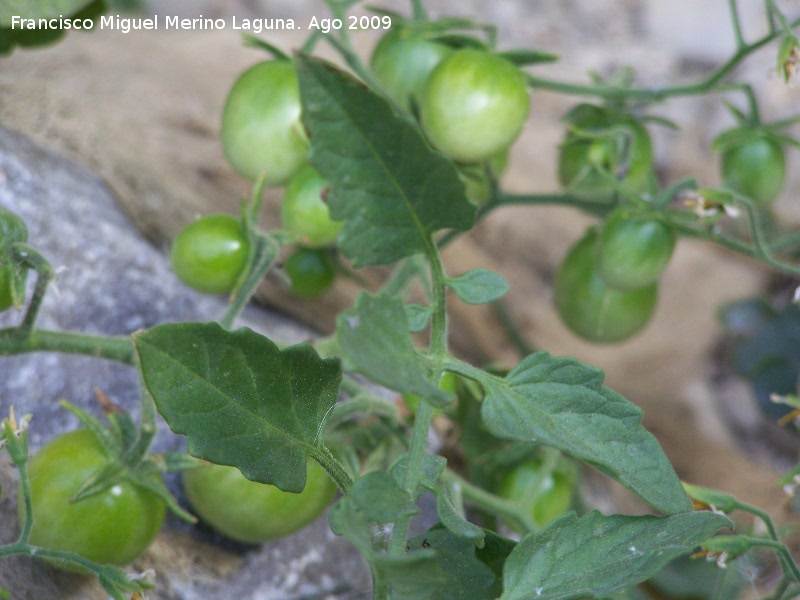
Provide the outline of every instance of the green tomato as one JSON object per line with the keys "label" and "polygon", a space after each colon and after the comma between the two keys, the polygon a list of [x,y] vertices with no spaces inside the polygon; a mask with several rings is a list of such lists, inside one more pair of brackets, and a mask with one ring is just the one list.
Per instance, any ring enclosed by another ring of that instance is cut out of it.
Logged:
{"label": "green tomato", "polygon": [[487,160],[509,147],[521,132],[529,113],[530,103],[525,77],[514,64],[497,55],[474,49],[460,49],[452,53],[439,63],[429,76],[420,98],[420,112],[422,127],[433,145],[461,162],[479,162]]}
{"label": "green tomato", "polygon": [[395,28],[383,36],[375,48],[370,60],[370,65],[376,77],[392,100],[407,111],[412,111],[412,102],[417,102],[430,73],[442,60],[452,52],[451,48],[443,44],[427,39],[423,33],[405,28]]}
{"label": "green tomato", "polygon": [[[30,539],[31,544],[52,550],[68,551],[98,563],[121,566],[130,563],[148,548],[160,530],[165,517],[166,506],[158,496],[126,479],[103,491],[76,502],[69,501],[86,479],[108,464],[109,460],[101,445],[89,430],[79,429],[56,437],[42,448],[28,463],[31,486],[32,510],[34,521]],[[25,518],[25,508],[21,489],[18,496],[18,512],[21,523]],[[66,564],[54,562],[59,568],[69,568]],[[154,481],[161,476],[153,474]]]}
{"label": "green tomato", "polygon": [[237,79],[229,93],[223,111],[221,129],[221,139],[225,156],[236,171],[254,181],[263,173],[267,185],[278,186],[284,185],[306,162],[308,143],[300,120],[301,104],[296,70],[291,62],[282,60],[260,62],[248,69]]}
{"label": "green tomato", "polygon": [[557,273],[554,286],[554,300],[555,306],[564,323],[575,333],[586,340],[598,343],[607,343],[623,341],[638,332],[648,323],[654,312],[658,293],[656,283],[633,291],[619,291],[608,286],[598,272],[595,257],[597,230],[592,229],[568,252]]}
{"label": "green tomato", "polygon": [[561,184],[574,193],[587,197],[600,199],[612,196],[615,190],[614,183],[608,180],[609,174],[617,179],[619,184],[630,193],[639,194],[650,190],[653,184],[653,155],[651,139],[645,127],[632,116],[589,104],[581,104],[565,116],[570,125],[570,130],[560,148],[558,164],[558,174]]}
{"label": "green tomato", "polygon": [[336,495],[336,486],[322,468],[313,459],[307,462],[307,480],[305,489],[298,494],[281,491],[275,486],[249,481],[237,468],[220,465],[211,465],[183,472],[184,488],[190,503],[197,515],[219,532],[236,541],[255,544],[288,535],[301,529],[319,517]]}
{"label": "green tomato", "polygon": [[[576,485],[575,469],[569,463],[562,461],[550,472],[544,472],[542,459],[533,458],[517,465],[506,474],[499,485],[498,493],[502,498],[522,504],[535,525],[540,528],[567,512],[572,506]],[[517,528],[511,523],[507,523],[513,529]]]}
{"label": "green tomato", "polygon": [[288,257],[284,264],[284,269],[290,280],[292,293],[301,298],[311,298],[323,294],[331,285],[335,277],[335,273],[324,250],[308,248],[298,248]]}
{"label": "green tomato", "polygon": [[764,205],[771,203],[780,194],[785,180],[786,170],[785,158],[782,146],[774,139],[755,134],[725,149],[721,157],[721,168],[724,185],[728,188],[751,199],[757,203]]}
{"label": "green tomato", "polygon": [[281,205],[281,220],[286,231],[297,241],[308,247],[321,247],[333,244],[336,240],[345,222],[331,220],[330,212],[324,196],[329,185],[326,179],[310,166],[305,166],[291,180],[286,188]]}
{"label": "green tomato", "polygon": [[669,225],[661,221],[645,215],[637,215],[628,209],[622,208],[615,211],[607,218],[600,229],[596,252],[597,269],[606,284],[617,290],[630,291],[649,286],[657,281],[668,264],[675,246],[675,234]]}
{"label": "green tomato", "polygon": [[198,291],[210,294],[226,294],[231,292],[246,266],[249,252],[249,242],[237,219],[228,215],[210,215],[194,221],[181,231],[175,239],[172,247],[171,258],[173,269],[181,281]]}

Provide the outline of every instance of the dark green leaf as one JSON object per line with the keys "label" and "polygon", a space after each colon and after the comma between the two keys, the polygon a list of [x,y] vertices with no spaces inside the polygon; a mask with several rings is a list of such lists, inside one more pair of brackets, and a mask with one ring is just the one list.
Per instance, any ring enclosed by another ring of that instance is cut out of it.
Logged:
{"label": "dark green leaf", "polygon": [[187,436],[189,453],[215,463],[237,466],[248,479],[275,485],[285,491],[298,492],[304,489],[307,457],[310,451],[320,447],[326,418],[336,401],[341,377],[340,365],[336,359],[321,359],[310,345],[300,345],[281,350],[270,340],[248,329],[228,332],[217,324],[182,323],[165,325],[133,335],[143,384],[172,430]]}
{"label": "dark green leaf", "polygon": [[432,251],[431,234],[441,229],[467,230],[473,225],[475,208],[467,199],[453,163],[449,158],[431,148],[417,126],[407,117],[396,114],[386,100],[331,64],[306,56],[298,56],[297,62],[304,121],[310,134],[311,148],[309,158],[312,164],[331,184],[331,191],[327,196],[332,218],[346,222],[338,241],[338,248],[353,261],[354,266],[388,264],[417,253]]}
{"label": "dark green leaf", "polygon": [[536,534],[530,534],[521,541],[506,560],[504,571],[504,590],[501,600],[559,599],[563,600],[610,593],[630,587],[652,576],[672,559],[691,552],[721,528],[731,525],[730,519],[716,513],[703,511],[678,514],[667,517],[614,515],[606,517],[595,511],[579,519],[572,512],[558,519]]}
{"label": "dark green leaf", "polygon": [[427,399],[436,406],[443,406],[453,401],[453,395],[441,390],[427,379],[429,375],[424,357],[415,350],[412,344],[403,303],[398,299],[382,295],[372,297],[362,291],[357,298],[355,307],[349,311],[342,313],[337,320],[337,337],[345,359],[349,365],[374,381],[396,391],[416,394]]}
{"label": "dark green leaf", "polygon": [[476,556],[476,549],[473,543],[438,526],[411,540],[408,547],[412,550],[429,550],[435,552],[436,561],[444,576],[444,580],[428,597],[432,600],[455,600],[459,599],[480,600],[494,600],[502,590],[500,578]]}
{"label": "dark green leaf", "polygon": [[485,381],[487,396],[482,405],[482,416],[489,430],[498,437],[527,442],[540,442],[561,450],[588,463],[626,486],[659,511],[669,514],[691,510],[691,503],[671,465],[657,441],[641,424],[642,410],[603,384],[603,372],[572,358],[558,358],[540,351],[526,358],[503,380],[489,378]]}
{"label": "dark green leaf", "polygon": [[427,326],[433,311],[432,306],[424,306],[416,304],[406,304],[405,307],[406,316],[408,323],[408,328],[410,332],[415,333],[423,331]]}
{"label": "dark green leaf", "polygon": [[33,3],[29,0],[5,0],[0,7],[0,25],[11,28],[13,16],[29,19],[58,19],[60,15],[66,17],[78,12],[90,4],[95,0],[37,0]]}
{"label": "dark green leaf", "polygon": [[447,284],[464,303],[475,305],[488,303],[500,298],[507,293],[509,287],[505,279],[498,274],[486,269],[474,269],[463,274],[456,278],[447,279]]}
{"label": "dark green leaf", "polygon": [[93,20],[104,12],[107,8],[105,0],[40,0],[34,3],[27,0],[8,0],[0,5],[0,54],[10,53],[17,45],[24,47],[38,46],[53,43],[62,38],[67,30],[62,28],[50,28],[22,29],[18,25],[12,28],[12,19],[14,15],[23,18],[43,18],[50,19],[62,17],[73,19],[86,19]]}

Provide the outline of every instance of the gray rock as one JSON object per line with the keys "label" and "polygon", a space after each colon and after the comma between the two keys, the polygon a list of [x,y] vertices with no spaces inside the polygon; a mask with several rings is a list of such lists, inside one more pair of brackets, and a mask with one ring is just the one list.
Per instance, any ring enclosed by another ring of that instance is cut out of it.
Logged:
{"label": "gray rock", "polygon": [[[27,141],[22,135],[0,128],[0,206],[12,209],[28,223],[31,243],[59,270],[58,282],[46,297],[37,325],[44,328],[121,336],[159,323],[192,320],[211,321],[224,312],[224,300],[200,296],[183,286],[172,273],[164,251],[152,246],[128,221],[106,186],[93,173]],[[242,547],[170,517],[165,530],[150,551],[131,568],[136,571],[151,567],[157,572],[157,589],[147,596],[152,599],[237,598],[242,600],[305,598],[353,599],[363,597],[370,581],[355,550],[330,532],[324,518],[296,535],[259,547]],[[88,357],[46,353],[2,357],[0,361],[0,412],[5,416],[13,404],[17,415],[31,413],[30,440],[33,452],[56,434],[77,427],[77,420],[58,405],[61,398],[101,415],[93,390],[95,386],[136,416],[140,391],[136,372],[127,366]],[[0,560],[0,586],[11,590],[13,598],[60,599],[105,597],[93,578],[62,574],[24,556]],[[285,319],[253,308],[242,318],[242,323],[285,343],[308,338],[312,333]],[[4,483],[0,514],[0,541],[9,542],[16,536],[15,497],[15,474],[5,455],[0,456],[0,483]],[[159,451],[180,449],[184,439],[171,433],[162,422],[153,448]],[[22,315],[12,310],[0,315],[0,328],[18,324]],[[181,490],[174,476],[168,484],[180,496]]]}

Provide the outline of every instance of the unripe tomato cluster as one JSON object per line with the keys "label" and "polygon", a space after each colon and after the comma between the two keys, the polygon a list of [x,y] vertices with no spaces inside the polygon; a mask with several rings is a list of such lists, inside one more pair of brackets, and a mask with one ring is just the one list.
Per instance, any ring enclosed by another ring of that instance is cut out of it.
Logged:
{"label": "unripe tomato cluster", "polygon": [[620,342],[639,332],[649,321],[655,310],[658,293],[658,280],[668,264],[675,245],[675,235],[670,225],[646,214],[638,214],[632,209],[622,207],[613,212],[599,228],[590,228],[568,253],[562,263],[555,279],[554,300],[558,312],[567,326],[582,338],[597,343]]}

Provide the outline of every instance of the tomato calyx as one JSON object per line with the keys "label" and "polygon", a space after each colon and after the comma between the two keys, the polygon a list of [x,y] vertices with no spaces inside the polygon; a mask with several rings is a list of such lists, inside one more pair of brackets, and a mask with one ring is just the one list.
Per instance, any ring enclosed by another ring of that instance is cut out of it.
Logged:
{"label": "tomato calyx", "polygon": [[107,459],[106,463],[91,474],[70,498],[70,502],[77,502],[103,492],[125,481],[148,491],[158,497],[178,517],[192,523],[196,521],[195,517],[180,507],[177,501],[164,484],[159,474],[196,468],[201,463],[186,453],[172,452],[159,455],[149,454],[149,448],[155,433],[155,426],[149,422],[149,417],[144,410],[141,426],[137,427],[129,413],[114,403],[102,392],[96,389],[96,394],[110,426],[104,425],[102,421],[90,413],[64,400],[60,403],[63,407],[77,417],[98,443]]}
{"label": "tomato calyx", "polygon": [[23,220],[11,210],[0,207],[0,311],[4,311],[12,306],[19,310],[24,305],[28,265],[24,262],[24,257],[27,251],[28,230]]}

